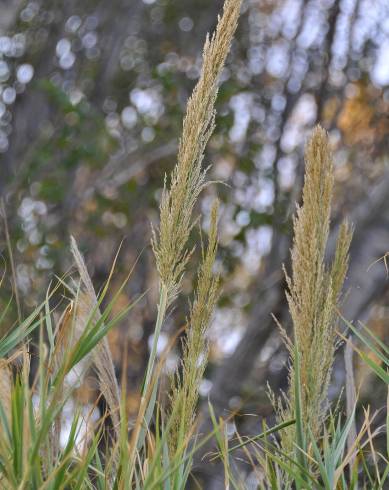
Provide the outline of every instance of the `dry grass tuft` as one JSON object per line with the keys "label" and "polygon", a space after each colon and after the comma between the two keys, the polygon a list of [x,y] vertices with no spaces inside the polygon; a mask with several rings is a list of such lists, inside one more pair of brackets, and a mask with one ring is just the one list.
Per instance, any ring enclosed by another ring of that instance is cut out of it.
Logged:
{"label": "dry grass tuft", "polygon": [[[120,400],[120,394],[112,357],[108,342],[107,337],[103,337],[92,352],[92,360],[97,372],[100,390],[106,400],[116,436],[118,439],[120,428],[119,412]],[[95,311],[95,316],[92,321],[97,322],[101,315],[98,306],[98,302],[94,288],[86,267],[84,260],[79,250],[75,239],[71,236],[71,250],[79,273],[83,288],[77,299],[77,321],[78,327],[82,332],[94,311]]]}

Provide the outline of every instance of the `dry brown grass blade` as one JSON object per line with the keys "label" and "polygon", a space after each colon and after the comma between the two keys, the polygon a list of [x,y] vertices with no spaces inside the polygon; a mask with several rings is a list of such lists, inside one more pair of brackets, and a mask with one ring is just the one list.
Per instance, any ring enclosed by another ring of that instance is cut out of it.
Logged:
{"label": "dry brown grass blade", "polygon": [[[48,367],[50,373],[53,378],[58,374],[66,361],[66,357],[82,334],[84,323],[80,318],[78,304],[78,300],[69,302],[62,314],[57,322],[55,337],[55,345],[53,355],[49,366]],[[54,420],[54,425],[51,432],[51,442],[52,454],[54,459],[58,456],[60,449],[60,439],[62,428],[62,413],[60,412]],[[73,389],[66,386],[66,379],[59,383],[53,396],[62,401],[66,395],[66,389]],[[86,370],[87,359],[82,362],[82,367],[78,366],[75,369],[78,374],[80,383],[81,383]],[[38,383],[38,376],[35,381]]]}
{"label": "dry brown grass blade", "polygon": [[[92,359],[97,372],[100,389],[107,403],[112,421],[116,438],[119,438],[120,428],[119,410],[120,404],[120,396],[118,384],[115,373],[113,361],[107,338],[105,336],[95,348],[92,352]],[[85,293],[81,293],[78,302],[78,308],[77,319],[81,328],[85,327],[86,322],[90,317],[91,312],[96,309],[94,321],[98,320],[100,316],[100,310],[96,308],[98,303],[96,294],[95,292],[83,258],[79,250],[75,239],[71,236],[71,249],[80,277],[82,284],[85,289]]]}
{"label": "dry brown grass blade", "polygon": [[346,466],[352,464],[356,457],[357,453],[363,449],[370,442],[369,439],[374,437],[377,435],[377,431],[372,433],[368,436],[367,440],[361,443],[363,437],[370,429],[372,423],[374,419],[377,414],[375,413],[370,419],[370,409],[369,406],[366,410],[364,407],[364,420],[360,430],[357,435],[355,440],[345,456],[336,471],[334,481],[337,482],[341,477],[343,473]]}
{"label": "dry brown grass blade", "polygon": [[4,359],[0,359],[0,401],[4,412],[9,422],[10,421],[11,407],[11,400],[12,378],[12,374],[11,370],[9,366],[9,361]]}

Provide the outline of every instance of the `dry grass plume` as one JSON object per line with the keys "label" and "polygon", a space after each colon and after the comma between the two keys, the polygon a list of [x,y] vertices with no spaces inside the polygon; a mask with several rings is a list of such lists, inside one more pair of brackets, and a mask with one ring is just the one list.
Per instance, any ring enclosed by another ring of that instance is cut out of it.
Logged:
{"label": "dry grass plume", "polygon": [[[315,128],[306,148],[305,159],[306,167],[303,194],[303,205],[298,207],[294,221],[294,241],[291,253],[292,263],[292,276],[286,275],[288,290],[286,294],[293,323],[295,345],[299,352],[300,361],[301,407],[305,425],[310,428],[314,437],[319,437],[326,414],[326,400],[336,345],[336,337],[337,309],[348,264],[348,252],[352,234],[349,226],[345,223],[341,226],[337,242],[335,256],[330,267],[325,264],[325,252],[329,235],[331,206],[334,179],[333,172],[333,162],[326,133],[320,126]],[[287,410],[282,419],[293,418],[295,411],[295,373],[293,349],[291,349],[292,364],[290,371],[290,387]],[[292,450],[294,437],[292,428],[284,432],[283,445],[288,451]],[[292,342],[287,338],[287,342],[290,347]]]}

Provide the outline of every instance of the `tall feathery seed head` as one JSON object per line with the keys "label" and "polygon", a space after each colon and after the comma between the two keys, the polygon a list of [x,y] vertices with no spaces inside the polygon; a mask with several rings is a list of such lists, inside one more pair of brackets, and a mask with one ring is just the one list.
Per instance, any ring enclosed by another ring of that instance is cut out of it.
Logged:
{"label": "tall feathery seed head", "polygon": [[200,78],[188,102],[179,147],[177,164],[171,176],[169,189],[165,178],[165,183],[160,208],[160,224],[158,234],[154,229],[152,236],[152,245],[161,282],[168,291],[168,303],[171,303],[178,293],[185,267],[192,252],[187,248],[187,242],[193,225],[192,216],[193,209],[200,193],[204,186],[207,169],[202,169],[205,147],[214,129],[215,123],[215,111],[214,107],[218,91],[219,78],[223,68],[237,24],[242,0],[226,0],[222,16],[219,20],[214,35],[206,40],[203,53],[203,65]]}
{"label": "tall feathery seed head", "polygon": [[202,249],[202,260],[198,273],[196,290],[193,304],[191,305],[189,318],[187,322],[187,334],[183,344],[182,373],[176,372],[172,381],[171,411],[175,414],[172,424],[171,436],[169,440],[170,449],[173,454],[180,445],[180,437],[187,437],[190,432],[195,417],[200,385],[208,359],[208,343],[206,335],[217,300],[219,291],[219,274],[214,274],[213,269],[216,257],[218,240],[217,239],[217,220],[219,203],[216,199],[212,207],[207,250]]}
{"label": "tall feathery seed head", "polygon": [[[304,422],[310,429],[315,437],[319,436],[327,412],[325,404],[336,345],[336,309],[339,305],[340,296],[348,265],[348,254],[352,233],[348,223],[341,224],[334,258],[331,267],[325,265],[325,253],[329,235],[331,206],[334,185],[333,162],[326,133],[319,125],[314,130],[306,148],[305,159],[306,167],[303,194],[303,205],[298,207],[294,221],[294,241],[291,253],[292,265],[292,277],[286,276],[288,289],[286,293],[294,329],[294,341],[299,353],[302,414]],[[287,411],[282,415],[283,419],[294,416],[295,406],[295,366],[294,349],[291,341],[287,339],[292,361],[290,372],[290,386]],[[293,450],[293,428],[286,431],[282,442],[285,449]]]}

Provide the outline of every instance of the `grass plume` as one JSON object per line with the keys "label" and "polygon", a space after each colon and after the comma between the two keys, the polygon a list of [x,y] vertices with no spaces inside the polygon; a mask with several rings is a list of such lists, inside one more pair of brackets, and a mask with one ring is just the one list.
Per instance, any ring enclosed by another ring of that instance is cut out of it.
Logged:
{"label": "grass plume", "polygon": [[[305,427],[310,429],[314,437],[319,437],[326,415],[326,399],[336,345],[336,335],[337,309],[348,263],[348,252],[352,234],[349,226],[345,223],[341,225],[334,258],[331,267],[325,265],[325,252],[329,234],[331,205],[334,179],[332,158],[326,133],[321,127],[316,127],[306,147],[305,159],[306,167],[303,194],[303,205],[298,207],[294,221],[294,241],[291,253],[292,263],[292,276],[286,275],[288,290],[286,294],[293,323],[295,347],[298,351],[302,417]],[[292,363],[290,370],[290,387],[287,410],[282,417],[284,421],[293,418],[296,410],[295,387],[296,359],[294,348],[290,348]],[[282,442],[283,448],[291,452],[293,445],[295,428],[291,428],[286,431]],[[289,338],[286,342],[291,345]]]}
{"label": "grass plume", "polygon": [[224,66],[237,25],[242,0],[225,0],[223,14],[219,18],[215,33],[206,40],[203,52],[203,64],[199,80],[188,102],[179,145],[177,163],[172,173],[169,187],[166,178],[160,206],[160,220],[159,229],[152,232],[152,245],[160,280],[160,297],[153,344],[145,379],[145,391],[150,383],[155,362],[157,343],[167,309],[179,293],[182,279],[191,251],[188,247],[188,239],[195,222],[192,217],[195,204],[205,184],[207,169],[202,167],[205,148],[215,126],[215,104],[217,96],[220,76]]}
{"label": "grass plume", "polygon": [[208,344],[206,334],[218,296],[219,284],[219,276],[214,274],[213,270],[217,249],[217,227],[218,201],[214,202],[211,212],[211,220],[209,237],[207,249],[202,253],[202,262],[199,268],[194,302],[190,309],[190,314],[187,324],[187,335],[183,345],[182,374],[178,370],[175,374],[173,381],[173,393],[171,398],[172,412],[174,416],[171,434],[169,441],[171,452],[173,453],[182,446],[183,439],[190,433],[195,416],[200,384],[208,358]]}
{"label": "grass plume", "polygon": [[196,221],[193,217],[193,210],[200,194],[206,184],[207,168],[203,168],[204,151],[215,126],[215,104],[217,96],[220,76],[224,66],[237,25],[242,0],[225,0],[223,14],[219,17],[217,27],[212,37],[207,36],[203,52],[203,64],[199,79],[188,102],[183,124],[182,134],[179,143],[177,162],[168,183],[166,176],[160,206],[160,221],[158,230],[152,229],[152,245],[159,277],[159,299],[152,346],[146,370],[138,418],[132,437],[130,461],[135,461],[136,456],[144,445],[155,406],[158,381],[155,371],[158,341],[167,310],[180,292],[183,275],[192,251],[188,246],[188,239]]}
{"label": "grass plume", "polygon": [[218,91],[218,83],[230,46],[236,28],[240,10],[241,0],[226,0],[222,17],[220,18],[214,35],[206,40],[203,53],[203,64],[200,78],[188,102],[179,146],[177,163],[172,173],[169,189],[165,183],[160,208],[160,224],[158,232],[153,232],[152,244],[162,287],[168,291],[168,305],[178,294],[183,273],[187,262],[190,256],[190,251],[187,247],[189,235],[193,226],[192,213],[199,195],[204,186],[207,169],[202,168],[205,148],[215,126],[215,103]]}

